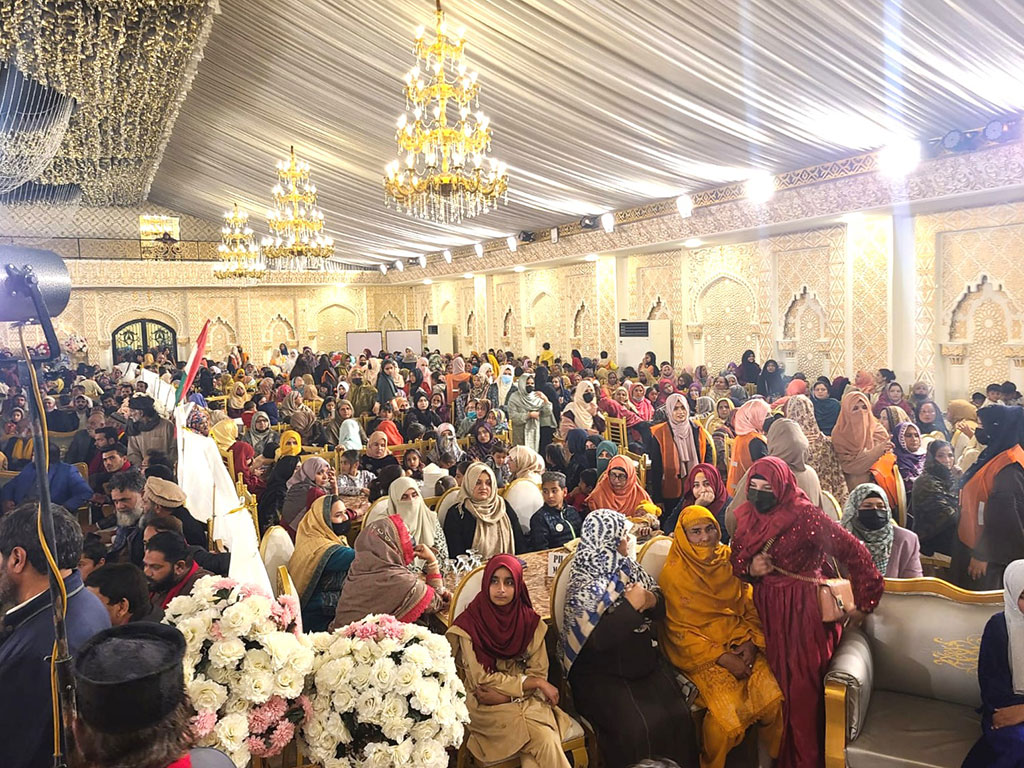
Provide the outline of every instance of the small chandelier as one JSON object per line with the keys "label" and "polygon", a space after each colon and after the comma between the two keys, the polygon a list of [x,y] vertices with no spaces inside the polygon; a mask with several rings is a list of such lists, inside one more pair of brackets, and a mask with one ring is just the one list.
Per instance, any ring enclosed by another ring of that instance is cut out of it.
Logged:
{"label": "small chandelier", "polygon": [[323,235],[323,213],[316,207],[317,196],[316,187],[309,182],[310,168],[309,163],[296,159],[294,147],[290,147],[290,158],[277,164],[278,184],[273,188],[274,208],[268,210],[267,217],[271,236],[263,239],[263,255],[273,268],[312,269],[322,268],[324,261],[334,256],[334,246],[332,238]]}
{"label": "small chandelier", "polygon": [[[464,57],[463,30],[455,38],[448,36],[448,26],[437,0],[435,41],[429,43],[424,40],[425,28],[417,30],[415,50],[418,62],[405,76],[406,109],[412,109],[412,117],[403,112],[398,118],[396,136],[400,158],[387,166],[384,179],[385,203],[412,215],[446,224],[453,224],[496,208],[499,200],[507,201],[508,178],[506,165],[485,157],[490,148],[491,134],[488,118],[480,111],[472,112],[470,107],[478,104],[477,72],[469,70]],[[447,111],[450,102],[458,111],[458,118],[450,124]]]}
{"label": "small chandelier", "polygon": [[224,214],[224,225],[221,231],[222,241],[218,248],[219,262],[214,268],[214,275],[219,279],[244,279],[258,281],[266,275],[266,265],[255,242],[253,231],[248,225],[248,215],[240,211],[236,203],[232,210]]}

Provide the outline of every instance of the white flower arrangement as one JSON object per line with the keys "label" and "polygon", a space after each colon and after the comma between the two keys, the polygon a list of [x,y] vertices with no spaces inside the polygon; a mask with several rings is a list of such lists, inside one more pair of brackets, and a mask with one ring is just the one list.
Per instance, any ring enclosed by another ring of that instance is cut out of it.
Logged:
{"label": "white flower arrangement", "polygon": [[213,746],[227,753],[239,768],[247,765],[252,756],[269,757],[278,754],[295,738],[296,730],[310,716],[310,702],[303,692],[314,665],[314,649],[309,639],[298,632],[298,601],[285,595],[273,600],[253,585],[211,575],[196,582],[191,595],[174,598],[166,608],[164,621],[177,627],[186,639],[185,682],[195,714],[192,725],[200,746]]}
{"label": "white flower arrangement", "polygon": [[396,768],[414,765],[420,768],[445,768],[448,764],[447,748],[461,745],[465,726],[469,721],[465,691],[457,673],[448,641],[417,625],[400,623],[392,616],[374,615],[331,633],[317,633],[309,636],[315,656],[309,694],[312,710],[300,732],[308,755],[325,768]]}

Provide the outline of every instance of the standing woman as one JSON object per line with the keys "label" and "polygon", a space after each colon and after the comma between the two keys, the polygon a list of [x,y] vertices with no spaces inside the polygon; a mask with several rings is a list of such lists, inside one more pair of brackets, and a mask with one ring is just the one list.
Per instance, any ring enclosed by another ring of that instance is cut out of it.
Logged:
{"label": "standing woman", "polygon": [[914,407],[905,399],[902,385],[894,381],[887,384],[879,396],[872,409],[875,416],[879,417],[883,408],[892,407],[897,407],[906,412],[908,416],[913,417],[914,413]]}
{"label": "standing woman", "polygon": [[738,383],[742,385],[757,385],[761,372],[761,367],[756,363],[754,351],[749,349],[743,352],[740,365],[737,372]]}
{"label": "standing woman", "polygon": [[522,768],[570,768],[562,748],[563,738],[570,726],[570,720],[558,706],[559,691],[548,682],[548,657],[545,641],[547,628],[533,608],[524,580],[521,563],[513,556],[499,554],[489,560],[484,568],[481,590],[457,618],[447,633],[461,677],[466,687],[470,720],[466,745],[474,759],[486,765],[518,755]]}
{"label": "standing woman", "polygon": [[645,388],[643,384],[639,383],[634,383],[629,388],[629,402],[632,408],[636,413],[641,421],[648,422],[652,420],[654,412],[653,406],[649,400],[645,397]]}
{"label": "standing woman", "polygon": [[376,378],[376,388],[377,392],[376,401],[375,412],[379,411],[380,407],[385,404],[391,405],[396,397],[398,397],[398,388],[394,377],[397,373],[396,364],[391,359],[384,362],[382,368]]}
{"label": "standing woman", "polygon": [[765,419],[770,415],[770,407],[766,401],[759,399],[746,401],[737,411],[733,418],[733,426],[736,436],[732,448],[732,454],[729,464],[726,486],[730,496],[734,496],[739,481],[755,461],[767,455],[767,442],[763,432]]}
{"label": "standing woman", "polygon": [[914,482],[922,472],[926,457],[926,451],[922,443],[921,434],[916,425],[910,422],[905,422],[898,425],[893,441],[897,467],[904,483],[907,498],[911,497]]}
{"label": "standing woman", "polygon": [[514,367],[506,364],[500,367],[497,381],[491,384],[488,388],[487,399],[491,402],[494,407],[504,408],[507,399],[514,387]]}
{"label": "standing woman", "polygon": [[949,441],[951,434],[940,408],[934,401],[927,400],[917,405],[914,414],[915,422],[918,427],[923,438],[933,433],[941,433],[943,439]]}
{"label": "standing woman", "polygon": [[[559,394],[553,382],[548,368],[542,365],[537,370],[535,377],[535,385],[536,391],[541,393],[546,397],[552,408],[552,413],[556,426],[560,420],[562,404],[559,399]],[[551,441],[552,432],[544,446]]]}
{"label": "standing woman", "polygon": [[816,418],[816,411],[811,399],[803,395],[799,395],[787,400],[785,413],[787,418],[791,419],[799,425],[808,441],[808,446],[805,458],[806,463],[816,471],[821,489],[830,493],[835,497],[840,507],[844,504],[849,493],[844,475],[835,452],[831,437],[824,435]]}
{"label": "standing woman", "polygon": [[770,359],[766,362],[757,381],[757,392],[771,402],[781,397],[785,394],[786,388],[777,361]]}
{"label": "standing woman", "polygon": [[811,403],[813,407],[813,415],[818,428],[823,435],[830,436],[840,413],[840,400],[831,397],[828,380],[823,377],[816,381],[811,391]]}
{"label": "standing woman", "polygon": [[914,483],[912,495],[912,507],[914,511],[913,528],[920,541],[921,552],[928,557],[937,552],[952,557],[960,514],[955,471],[954,453],[951,444],[935,439],[928,447],[923,471]]}
{"label": "standing woman", "polygon": [[862,392],[851,392],[841,401],[841,411],[832,434],[832,441],[848,486],[852,488],[865,482],[872,482],[872,467],[887,453],[891,454],[892,446],[888,433],[871,411],[870,403],[866,394]]}
{"label": "standing woman", "polygon": [[486,464],[475,462],[470,465],[465,474],[454,505],[448,512],[443,525],[443,532],[452,558],[473,549],[485,560],[502,553],[513,554],[527,550],[518,519],[511,508],[497,492],[497,483],[493,470]]}
{"label": "standing woman", "polygon": [[691,421],[688,402],[685,396],[677,393],[670,396],[666,402],[667,421],[652,426],[648,449],[651,459],[652,490],[656,501],[663,502],[666,510],[674,509],[682,495],[684,481],[694,467],[702,463],[714,464],[714,444],[711,437],[703,427]]}
{"label": "standing woman", "polygon": [[592,511],[583,524],[577,549],[571,561],[560,642],[563,664],[581,715],[594,724],[600,735],[602,757],[607,768],[624,768],[648,757],[667,757],[684,766],[695,766],[695,740],[685,703],[678,686],[662,660],[652,628],[652,619],[663,617],[665,601],[654,579],[627,553],[629,524],[623,515],[605,508]]}
{"label": "standing woman", "polygon": [[653,351],[646,352],[640,365],[637,372],[643,372],[648,376],[648,380],[652,382],[656,380],[658,376],[658,369],[656,357]]}
{"label": "standing woman", "polygon": [[555,427],[552,404],[542,393],[535,390],[535,379],[533,375],[523,374],[519,378],[507,401],[508,416],[512,427],[512,440],[514,444],[524,446],[535,452],[543,450],[550,441]]}
{"label": "standing woman", "polygon": [[778,457],[768,457],[755,462],[751,469],[748,501],[737,510],[737,530],[731,541],[731,562],[737,577],[754,579],[753,600],[765,630],[765,651],[771,668],[783,692],[786,728],[776,768],[820,768],[824,761],[824,677],[841,632],[840,625],[821,623],[817,585],[794,578],[775,569],[780,569],[811,579],[820,578],[827,557],[835,557],[850,573],[856,608],[847,615],[855,624],[876,607],[884,589],[884,581],[863,544],[814,506],[797,486],[791,469]]}

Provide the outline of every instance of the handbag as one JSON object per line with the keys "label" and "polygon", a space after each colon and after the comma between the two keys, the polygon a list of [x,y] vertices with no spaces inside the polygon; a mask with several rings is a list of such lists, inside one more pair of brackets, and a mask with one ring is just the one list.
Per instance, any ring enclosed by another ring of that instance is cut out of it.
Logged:
{"label": "handbag", "polygon": [[[847,579],[839,578],[815,578],[793,573],[780,568],[773,564],[772,568],[776,572],[797,580],[815,584],[820,614],[822,623],[832,623],[845,620],[848,613],[856,608],[851,582]],[[774,537],[769,539],[761,550],[761,554],[767,554],[768,550],[775,541]]]}

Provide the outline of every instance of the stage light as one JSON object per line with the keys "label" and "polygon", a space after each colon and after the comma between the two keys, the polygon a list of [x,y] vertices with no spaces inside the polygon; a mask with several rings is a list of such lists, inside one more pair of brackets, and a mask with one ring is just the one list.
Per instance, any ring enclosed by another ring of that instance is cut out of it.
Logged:
{"label": "stage light", "polygon": [[921,144],[917,141],[905,138],[898,138],[891,143],[879,150],[877,156],[879,172],[890,178],[901,178],[913,171],[918,165],[921,159]]}
{"label": "stage light", "polygon": [[526,230],[518,232],[518,238],[519,242],[526,243],[531,243],[535,241],[536,237],[535,232],[525,231]]}
{"label": "stage light", "polygon": [[988,141],[993,142],[1003,139],[1007,129],[1006,124],[1001,120],[996,119],[991,121],[984,126],[983,133],[984,138]]}
{"label": "stage light", "polygon": [[478,259],[484,255],[484,247],[482,243],[478,242],[474,244],[474,250]]}
{"label": "stage light", "polygon": [[422,254],[415,259],[421,268],[425,268],[427,263],[427,258],[425,254]]}
{"label": "stage light", "polygon": [[388,267],[387,265],[383,263],[379,265],[379,268],[382,274],[386,275],[388,271]]}
{"label": "stage light", "polygon": [[558,227],[553,227],[550,231],[550,240],[552,244],[557,244],[559,236]]}
{"label": "stage light", "polygon": [[579,222],[581,229],[588,230],[597,229],[599,225],[596,216],[583,216]]}
{"label": "stage light", "polygon": [[404,271],[404,263],[400,260],[396,260],[394,263],[394,267],[400,272]]}
{"label": "stage light", "polygon": [[518,242],[514,236],[507,236],[506,241],[507,245],[510,252],[516,252],[518,247]]}
{"label": "stage light", "polygon": [[606,233],[611,233],[614,231],[615,223],[615,219],[614,214],[609,212],[604,214],[600,218],[600,223]]}
{"label": "stage light", "polygon": [[688,218],[691,216],[693,209],[693,201],[691,196],[687,194],[682,194],[676,200],[676,207],[681,218]]}
{"label": "stage light", "polygon": [[448,249],[443,250],[443,258],[447,264],[452,264],[452,252]]}
{"label": "stage light", "polygon": [[953,151],[959,147],[964,138],[964,134],[959,129],[953,129],[946,133],[942,139],[941,142],[943,148],[949,151]]}
{"label": "stage light", "polygon": [[[39,320],[38,313],[24,281],[29,280],[36,283],[46,309],[51,317],[59,316],[68,304],[71,291],[71,279],[64,260],[53,251],[17,246],[0,246],[0,317],[0,321],[13,323]],[[54,355],[59,354],[59,350],[53,349]]]}
{"label": "stage light", "polygon": [[759,171],[750,176],[745,183],[744,188],[744,194],[749,201],[757,205],[765,203],[773,197],[775,193],[775,178],[770,174],[763,171]]}
{"label": "stage light", "polygon": [[683,242],[684,247],[689,248],[696,248],[703,245],[703,241],[698,238],[689,238]]}

